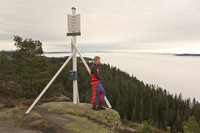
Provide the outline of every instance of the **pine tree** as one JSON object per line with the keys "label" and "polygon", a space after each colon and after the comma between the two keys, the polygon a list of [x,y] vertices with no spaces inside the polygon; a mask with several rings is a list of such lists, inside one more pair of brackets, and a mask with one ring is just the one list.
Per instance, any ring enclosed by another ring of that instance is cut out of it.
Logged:
{"label": "pine tree", "polygon": [[187,127],[187,129],[189,132],[200,133],[200,128],[198,123],[197,122],[195,117],[193,116],[191,116],[188,120],[183,122],[183,127]]}
{"label": "pine tree", "polygon": [[[41,42],[36,40],[28,39],[23,40],[22,38],[18,36],[14,36],[15,45],[17,49],[13,54],[12,58],[13,57],[16,68],[16,73],[15,78],[17,82],[19,85],[10,89],[15,92],[16,92],[16,97],[30,98],[36,97],[41,91],[43,89],[50,79],[50,75],[48,71],[48,62],[42,56],[43,52],[42,48],[42,44]],[[49,90],[45,95],[48,95]]]}
{"label": "pine tree", "polygon": [[137,116],[135,107],[133,107],[131,115],[131,121],[137,121]]}
{"label": "pine tree", "polygon": [[4,50],[3,50],[0,55],[0,77],[3,77],[5,79],[7,77],[10,70],[9,66],[10,68],[9,60]]}
{"label": "pine tree", "polygon": [[143,129],[143,133],[154,133],[154,131],[150,125],[149,125],[146,121],[142,123]]}

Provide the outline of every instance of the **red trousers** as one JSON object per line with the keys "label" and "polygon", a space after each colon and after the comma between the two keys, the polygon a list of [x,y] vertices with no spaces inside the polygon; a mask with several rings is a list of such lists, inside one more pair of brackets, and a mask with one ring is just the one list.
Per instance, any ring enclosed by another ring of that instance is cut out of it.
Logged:
{"label": "red trousers", "polygon": [[97,104],[98,101],[98,106],[104,105],[103,104],[104,100],[105,92],[100,82],[98,81],[95,81],[91,82],[91,84],[93,89],[92,100],[92,106],[96,106]]}

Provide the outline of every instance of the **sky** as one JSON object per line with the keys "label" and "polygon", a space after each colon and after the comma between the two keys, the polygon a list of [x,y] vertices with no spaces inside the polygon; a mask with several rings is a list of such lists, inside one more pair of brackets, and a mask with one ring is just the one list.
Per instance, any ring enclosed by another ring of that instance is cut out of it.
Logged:
{"label": "sky", "polygon": [[77,14],[81,14],[81,36],[77,36],[77,45],[83,50],[100,50],[117,51],[124,50],[146,52],[163,52],[167,53],[171,52],[194,53],[200,53],[200,0],[116,0],[47,0],[0,0],[0,50],[15,50],[13,39],[13,35],[18,35],[25,39],[26,38],[31,38],[35,40],[40,40],[43,44],[43,48],[45,52],[56,51],[70,51],[70,37],[66,37],[67,29],[67,14],[71,14],[71,8],[76,6]]}

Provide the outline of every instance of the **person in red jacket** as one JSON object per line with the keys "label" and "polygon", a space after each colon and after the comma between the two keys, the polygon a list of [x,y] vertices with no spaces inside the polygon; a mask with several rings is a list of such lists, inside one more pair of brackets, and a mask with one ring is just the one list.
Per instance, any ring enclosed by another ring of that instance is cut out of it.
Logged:
{"label": "person in red jacket", "polygon": [[[100,82],[102,79],[102,78],[99,74],[99,66],[98,66],[100,63],[100,58],[99,56],[95,56],[94,58],[94,62],[91,66],[90,70],[91,76],[91,84],[93,89],[92,102],[92,109],[95,110],[105,110],[105,107],[104,109],[103,105],[104,100],[105,92]],[[98,102],[98,106],[97,104]]]}

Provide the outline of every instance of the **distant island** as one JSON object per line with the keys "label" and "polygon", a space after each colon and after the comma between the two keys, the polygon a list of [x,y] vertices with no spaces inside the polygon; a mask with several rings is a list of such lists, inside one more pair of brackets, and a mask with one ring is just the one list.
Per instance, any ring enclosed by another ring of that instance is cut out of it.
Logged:
{"label": "distant island", "polygon": [[200,54],[175,54],[175,56],[200,56]]}
{"label": "distant island", "polygon": [[44,52],[44,54],[59,54],[68,53],[72,53],[70,52],[66,52],[62,51],[64,52]]}

